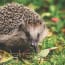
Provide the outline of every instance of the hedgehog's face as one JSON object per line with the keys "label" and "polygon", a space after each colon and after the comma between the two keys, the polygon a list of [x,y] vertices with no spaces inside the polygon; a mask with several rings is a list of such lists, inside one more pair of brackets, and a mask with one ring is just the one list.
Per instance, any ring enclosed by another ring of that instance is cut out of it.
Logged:
{"label": "hedgehog's face", "polygon": [[35,23],[29,22],[26,27],[27,27],[27,31],[28,31],[32,40],[32,44],[33,46],[37,46],[37,43],[41,40],[47,36],[47,30],[45,24],[42,23],[44,22],[37,22]]}

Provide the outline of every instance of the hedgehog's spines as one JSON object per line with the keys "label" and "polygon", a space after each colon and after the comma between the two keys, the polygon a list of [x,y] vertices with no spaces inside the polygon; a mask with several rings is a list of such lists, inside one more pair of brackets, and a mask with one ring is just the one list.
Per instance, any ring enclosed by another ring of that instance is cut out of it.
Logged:
{"label": "hedgehog's spines", "polygon": [[[0,32],[1,34],[5,34],[3,33],[7,34],[13,30],[13,29],[18,28],[19,24],[22,23],[27,24],[28,22],[32,22],[32,24],[39,23],[38,19],[39,20],[40,19],[39,15],[35,12],[31,10],[25,6],[21,5],[17,3],[11,3],[5,6],[0,9],[0,25],[1,25],[0,28],[1,29]],[[2,23],[2,26],[1,24]],[[4,27],[3,28],[3,26],[4,26]]]}

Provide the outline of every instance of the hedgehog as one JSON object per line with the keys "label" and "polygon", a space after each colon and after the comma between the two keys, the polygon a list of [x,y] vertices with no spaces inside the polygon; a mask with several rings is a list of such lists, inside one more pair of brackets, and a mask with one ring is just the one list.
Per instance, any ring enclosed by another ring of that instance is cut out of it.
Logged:
{"label": "hedgehog", "polygon": [[48,34],[48,27],[47,29],[46,25],[44,21],[40,16],[40,15],[33,10],[32,10],[29,8],[21,4],[15,3],[11,3],[7,4],[5,6],[1,7],[0,8],[0,49],[3,48],[7,49],[5,50],[11,50],[9,49],[13,50],[22,49],[20,50],[25,49],[25,50],[30,47],[34,47],[34,49],[37,53],[38,51],[38,43],[42,41]]}

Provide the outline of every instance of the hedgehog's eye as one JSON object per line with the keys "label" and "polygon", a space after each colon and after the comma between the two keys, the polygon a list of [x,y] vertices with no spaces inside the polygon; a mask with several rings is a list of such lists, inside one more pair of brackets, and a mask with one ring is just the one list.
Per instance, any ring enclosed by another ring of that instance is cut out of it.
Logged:
{"label": "hedgehog's eye", "polygon": [[40,25],[43,23],[39,22]]}

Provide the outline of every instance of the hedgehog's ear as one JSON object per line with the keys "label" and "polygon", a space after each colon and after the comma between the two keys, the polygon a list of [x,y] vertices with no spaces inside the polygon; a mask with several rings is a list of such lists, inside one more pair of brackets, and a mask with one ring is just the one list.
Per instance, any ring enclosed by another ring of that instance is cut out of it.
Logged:
{"label": "hedgehog's ear", "polygon": [[21,31],[23,29],[23,25],[21,24],[19,24],[18,29],[18,31]]}
{"label": "hedgehog's ear", "polygon": [[25,31],[26,29],[24,25],[22,24],[20,24],[18,28],[18,31]]}

